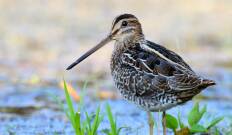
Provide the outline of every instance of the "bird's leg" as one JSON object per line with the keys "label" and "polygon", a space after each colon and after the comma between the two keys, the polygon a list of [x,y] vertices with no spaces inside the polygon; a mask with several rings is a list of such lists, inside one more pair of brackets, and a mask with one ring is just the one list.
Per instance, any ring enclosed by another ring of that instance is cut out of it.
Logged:
{"label": "bird's leg", "polygon": [[166,135],[166,113],[167,112],[163,111],[162,120],[163,131],[163,135]]}
{"label": "bird's leg", "polygon": [[149,131],[150,135],[154,135],[153,134],[154,120],[151,113],[149,112],[147,112],[148,116],[148,117]]}

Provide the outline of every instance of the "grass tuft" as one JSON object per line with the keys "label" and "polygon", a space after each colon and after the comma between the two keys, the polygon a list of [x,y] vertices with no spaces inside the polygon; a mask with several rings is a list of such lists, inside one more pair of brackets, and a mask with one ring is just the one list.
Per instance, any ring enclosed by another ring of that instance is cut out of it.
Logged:
{"label": "grass tuft", "polygon": [[[65,96],[68,107],[69,108],[65,109],[61,102],[57,99],[57,97],[55,98],[58,103],[64,111],[69,119],[71,123],[76,135],[97,135],[99,127],[103,119],[103,116],[100,115],[100,105],[96,110],[95,115],[89,115],[88,112],[85,112],[85,119],[81,120],[81,111],[83,108],[83,102],[84,97],[82,94],[78,110],[76,113],[75,111],[72,100],[71,99],[66,82],[64,79],[63,84],[64,84]],[[109,121],[110,125],[110,128],[104,131],[110,131],[106,133],[109,135],[119,135],[120,132],[122,128],[117,128],[116,120],[115,119],[112,113],[111,109],[109,105],[107,105],[106,108]],[[84,86],[83,90],[84,89],[87,87],[87,83],[86,82]]]}
{"label": "grass tuft", "polygon": [[[68,110],[66,110],[66,114],[67,116],[71,122],[71,123],[76,135],[97,135],[97,129],[98,129],[101,122],[102,122],[103,118],[104,117],[100,116],[100,107],[98,107],[95,114],[96,114],[93,119],[93,122],[91,122],[92,116],[91,118],[87,112],[85,112],[85,120],[81,121],[81,109],[83,105],[83,102],[79,103],[81,104],[79,108],[78,107],[78,112],[75,112],[71,98],[68,92],[67,86],[65,80],[64,82],[64,86],[66,101],[68,106]],[[85,89],[87,84],[87,82],[84,86]],[[81,101],[83,101],[83,96],[82,99]]]}

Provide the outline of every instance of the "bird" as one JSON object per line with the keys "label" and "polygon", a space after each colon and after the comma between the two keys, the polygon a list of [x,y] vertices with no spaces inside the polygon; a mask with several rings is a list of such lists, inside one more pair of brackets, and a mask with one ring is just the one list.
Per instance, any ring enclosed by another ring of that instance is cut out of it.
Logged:
{"label": "bird", "polygon": [[150,119],[152,112],[162,112],[162,118],[163,134],[166,135],[166,112],[167,110],[190,101],[194,96],[200,93],[204,89],[217,83],[213,80],[204,78],[196,73],[194,71],[177,53],[168,49],[163,46],[148,40],[145,38],[141,24],[136,16],[132,14],[125,13],[118,16],[114,19],[110,32],[101,42],[84,54],[67,68],[68,71],[99,49],[110,42],[115,41],[110,64],[111,74],[116,87],[121,95],[124,99],[133,103],[140,107],[148,113],[149,134],[152,135],[154,123]]}

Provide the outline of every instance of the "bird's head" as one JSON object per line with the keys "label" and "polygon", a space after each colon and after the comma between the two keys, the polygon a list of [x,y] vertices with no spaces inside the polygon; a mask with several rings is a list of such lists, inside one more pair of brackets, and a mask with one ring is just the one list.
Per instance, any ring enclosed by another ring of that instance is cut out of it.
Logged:
{"label": "bird's head", "polygon": [[112,24],[111,30],[109,35],[98,44],[83,55],[68,67],[67,70],[71,69],[72,68],[76,65],[78,64],[89,56],[112,40],[121,41],[133,40],[142,36],[143,36],[141,25],[137,18],[134,15],[130,14],[124,14],[117,16],[114,20]]}
{"label": "bird's head", "polygon": [[110,36],[111,34],[112,38],[113,39],[119,41],[123,41],[128,39],[132,39],[142,35],[142,30],[140,22],[138,20],[134,15],[130,14],[123,14],[118,16],[113,20]]}

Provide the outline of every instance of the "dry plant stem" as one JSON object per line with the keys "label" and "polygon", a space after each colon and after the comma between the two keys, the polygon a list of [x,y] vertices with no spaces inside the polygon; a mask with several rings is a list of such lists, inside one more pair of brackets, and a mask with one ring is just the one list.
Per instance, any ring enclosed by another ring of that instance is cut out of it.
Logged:
{"label": "dry plant stem", "polygon": [[164,110],[162,117],[162,121],[163,131],[163,135],[166,135],[166,112]]}
{"label": "dry plant stem", "polygon": [[153,133],[154,121],[151,113],[149,112],[147,112],[148,118],[149,130],[149,134],[152,135],[153,135]]}

